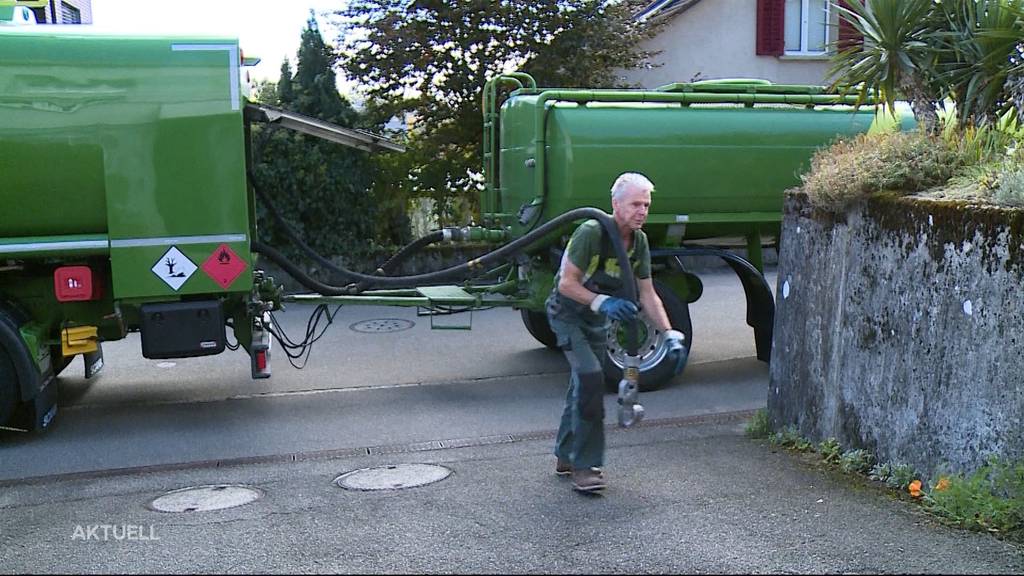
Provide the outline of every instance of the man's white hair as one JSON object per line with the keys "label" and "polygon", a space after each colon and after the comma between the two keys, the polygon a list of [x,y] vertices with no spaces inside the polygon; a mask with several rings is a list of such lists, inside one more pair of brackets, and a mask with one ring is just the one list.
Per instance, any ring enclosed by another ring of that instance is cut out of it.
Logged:
{"label": "man's white hair", "polygon": [[654,185],[647,177],[642,174],[633,172],[626,172],[617,177],[611,188],[611,195],[612,199],[619,199],[627,190],[634,189],[640,189],[650,192],[654,192]]}

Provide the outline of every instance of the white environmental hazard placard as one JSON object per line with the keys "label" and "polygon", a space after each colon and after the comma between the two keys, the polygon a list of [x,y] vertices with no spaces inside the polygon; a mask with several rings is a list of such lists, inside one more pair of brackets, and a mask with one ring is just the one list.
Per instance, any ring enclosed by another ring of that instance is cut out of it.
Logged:
{"label": "white environmental hazard placard", "polygon": [[171,247],[156,263],[151,269],[159,278],[176,291],[188,280],[197,269],[197,266],[175,247]]}

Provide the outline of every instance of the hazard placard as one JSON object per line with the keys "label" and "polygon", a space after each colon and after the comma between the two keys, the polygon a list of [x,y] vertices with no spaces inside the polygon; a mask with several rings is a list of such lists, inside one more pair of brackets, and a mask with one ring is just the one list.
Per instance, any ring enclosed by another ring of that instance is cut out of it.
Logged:
{"label": "hazard placard", "polygon": [[174,290],[177,291],[191,276],[197,269],[196,265],[178,249],[172,246],[154,265],[151,269],[159,278]]}
{"label": "hazard placard", "polygon": [[201,266],[202,270],[225,290],[247,269],[247,263],[240,257],[226,244],[222,244],[211,254]]}

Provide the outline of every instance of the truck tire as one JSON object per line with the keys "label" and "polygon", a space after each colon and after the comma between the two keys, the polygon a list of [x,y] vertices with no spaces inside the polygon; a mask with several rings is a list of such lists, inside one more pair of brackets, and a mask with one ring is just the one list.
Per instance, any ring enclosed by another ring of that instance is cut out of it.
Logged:
{"label": "truck tire", "polygon": [[[19,401],[20,393],[20,381],[13,361],[6,347],[10,345],[3,336],[9,331],[4,331],[0,336],[0,426],[7,425]],[[0,322],[4,325],[0,329],[10,328],[11,326],[2,310],[0,310]]]}
{"label": "truck tire", "polygon": [[[641,329],[641,360],[640,391],[648,391],[657,389],[670,382],[673,377],[673,366],[665,358],[667,352],[658,330],[644,317]],[[689,351],[692,342],[692,327],[687,303],[682,300],[666,285],[654,279],[654,287],[663,304],[672,327],[685,335],[684,344]],[[625,353],[623,347],[618,322],[613,322],[608,333],[607,357],[604,363],[604,370],[607,389],[611,392],[617,392],[618,384],[622,377],[622,369]]]}
{"label": "truck tire", "polygon": [[18,401],[18,379],[13,364],[5,351],[0,348],[0,426],[4,426],[8,424],[16,406]]}
{"label": "truck tire", "polygon": [[539,342],[549,348],[558,351],[557,338],[551,329],[545,312],[538,312],[525,309],[521,309],[521,314],[522,320],[528,332]]}

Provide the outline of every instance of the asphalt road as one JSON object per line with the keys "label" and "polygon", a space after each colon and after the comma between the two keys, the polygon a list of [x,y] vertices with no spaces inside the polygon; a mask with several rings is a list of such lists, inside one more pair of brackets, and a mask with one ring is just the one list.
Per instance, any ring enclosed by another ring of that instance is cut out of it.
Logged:
{"label": "asphalt road", "polygon": [[[725,418],[609,431],[607,473],[611,485],[602,497],[576,495],[553,471],[550,436],[501,440],[440,449],[419,448],[220,467],[203,467],[12,485],[0,489],[0,573],[618,573],[842,573],[1020,574],[1024,567],[1020,549],[984,534],[968,533],[943,526],[903,499],[824,471],[742,436],[742,418]],[[234,483],[259,490],[261,497],[250,504],[221,510],[177,513],[155,512],[148,505],[172,489]],[[443,480],[415,488],[372,491],[344,490],[332,482],[341,475],[363,469],[413,464],[443,466],[452,473]]]}
{"label": "asphalt road", "polygon": [[[741,289],[731,273],[705,275],[705,297],[692,308],[695,337],[689,366],[668,388],[641,395],[649,419],[636,429],[614,427],[613,395],[606,397],[609,489],[596,499],[575,494],[553,471],[552,442],[566,383],[565,359],[533,342],[512,310],[497,309],[473,314],[473,331],[429,330],[429,320],[408,309],[344,307],[302,371],[293,370],[278,353],[270,380],[250,381],[247,358],[239,352],[201,359],[153,361],[142,358],[135,338],[105,345],[107,368],[96,382],[62,377],[60,412],[51,430],[41,435],[0,434],[0,573],[73,572],[609,573],[1021,573],[1024,569],[1021,549],[990,537],[947,528],[889,492],[832,473],[742,436],[744,421],[766,402],[767,366],[755,359],[752,332],[745,324]],[[340,489],[333,481],[341,475],[366,468],[435,463],[451,472],[444,480],[415,488],[362,491]],[[233,484],[253,488],[260,497],[252,503],[222,510],[173,513],[153,511],[152,500],[182,487]],[[406,330],[384,333],[355,332],[359,322],[389,318],[414,323]],[[310,309],[295,306],[282,319],[287,330],[301,332]]]}
{"label": "asphalt road", "polygon": [[[302,371],[292,367],[278,348],[272,358],[274,374],[270,379],[251,380],[247,355],[241,350],[208,357],[159,361],[142,358],[138,335],[104,345],[105,370],[97,379],[83,380],[80,358],[61,377],[59,410],[55,423],[42,435],[7,433],[0,436],[0,480],[137,467],[272,456],[282,454],[531,432],[557,426],[566,384],[567,363],[561,353],[544,348],[527,333],[516,311],[500,308],[436,319],[435,323],[472,325],[472,330],[431,330],[431,318],[418,316],[415,308],[344,306],[315,345]],[[695,337],[689,366],[668,388],[642,395],[648,418],[654,419],[758,408],[766,404],[766,365],[755,360],[752,331],[745,325],[742,290],[732,273],[708,274],[703,298],[692,307]],[[293,304],[278,319],[294,340],[303,333],[313,307]],[[614,414],[614,395],[606,396],[606,412]],[[372,331],[382,326],[400,327],[399,331]]]}

